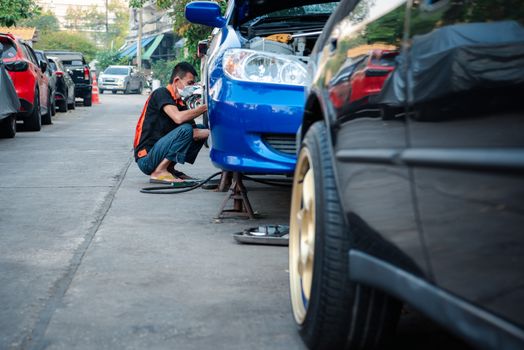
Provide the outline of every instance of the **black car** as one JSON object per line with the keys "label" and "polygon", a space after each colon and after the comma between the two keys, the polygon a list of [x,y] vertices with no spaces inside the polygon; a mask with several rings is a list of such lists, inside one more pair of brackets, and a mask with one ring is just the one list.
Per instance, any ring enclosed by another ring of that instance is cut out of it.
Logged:
{"label": "black car", "polygon": [[[290,224],[290,289],[293,313],[301,336],[310,348],[335,349],[367,349],[381,347],[393,335],[403,303],[409,304],[476,347],[495,349],[524,349],[524,103],[524,8],[515,1],[381,0],[343,0],[330,18],[311,55],[308,67],[312,81],[307,90],[302,126],[297,136],[301,145],[294,177]],[[367,92],[373,83],[376,89],[351,106],[354,73],[364,71]],[[394,70],[361,66],[373,52],[394,55]]]}
{"label": "black car", "polygon": [[56,104],[60,112],[67,112],[68,109],[75,109],[75,84],[60,60],[58,57],[48,56],[50,62],[50,66],[56,79],[56,85],[55,96]]}
{"label": "black car", "polygon": [[42,124],[50,124],[52,123],[51,119],[54,114],[55,116],[56,110],[55,92],[56,90],[56,78],[53,73],[52,68],[50,66],[48,58],[45,53],[41,50],[34,50],[39,63],[44,62],[47,68],[46,68],[44,73],[48,78],[48,92],[49,96],[48,98],[50,106],[47,113],[42,115]]}
{"label": "black car", "polygon": [[75,97],[83,99],[84,106],[92,106],[92,78],[89,65],[87,63],[82,53],[78,52],[58,51],[45,51],[48,55],[60,58],[74,82],[75,84]]}

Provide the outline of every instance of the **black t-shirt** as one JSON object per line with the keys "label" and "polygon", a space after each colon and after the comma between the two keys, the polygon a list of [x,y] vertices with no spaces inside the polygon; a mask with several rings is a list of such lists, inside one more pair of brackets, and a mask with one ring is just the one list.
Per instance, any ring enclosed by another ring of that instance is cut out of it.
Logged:
{"label": "black t-shirt", "polygon": [[145,156],[157,141],[174,129],[179,125],[172,120],[164,111],[163,107],[167,105],[175,105],[180,111],[187,110],[185,103],[180,99],[175,100],[167,88],[162,87],[155,90],[150,96],[145,105],[137,125],[135,134],[134,147],[135,160]]}

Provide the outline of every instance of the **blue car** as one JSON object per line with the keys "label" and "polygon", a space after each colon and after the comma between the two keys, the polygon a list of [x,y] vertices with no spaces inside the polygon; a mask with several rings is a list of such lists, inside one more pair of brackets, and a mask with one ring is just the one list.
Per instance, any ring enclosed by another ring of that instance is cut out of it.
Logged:
{"label": "blue car", "polygon": [[202,60],[202,81],[205,86],[205,99],[208,104],[208,117],[211,134],[211,160],[218,168],[252,174],[292,174],[296,163],[296,133],[301,124],[305,95],[305,86],[310,79],[306,68],[309,55],[327,20],[339,2],[311,1],[238,0],[230,2],[223,17],[219,5],[209,1],[194,1],[186,6],[186,18],[191,22],[216,28],[207,44],[207,51]]}

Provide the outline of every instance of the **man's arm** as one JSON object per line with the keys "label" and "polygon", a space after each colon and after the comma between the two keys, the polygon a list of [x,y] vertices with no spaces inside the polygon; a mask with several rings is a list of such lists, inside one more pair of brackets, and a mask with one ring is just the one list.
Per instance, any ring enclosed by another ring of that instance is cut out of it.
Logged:
{"label": "man's arm", "polygon": [[203,113],[207,111],[207,105],[205,104],[196,108],[183,111],[179,111],[175,105],[165,105],[163,108],[164,111],[175,123],[180,124],[191,121]]}

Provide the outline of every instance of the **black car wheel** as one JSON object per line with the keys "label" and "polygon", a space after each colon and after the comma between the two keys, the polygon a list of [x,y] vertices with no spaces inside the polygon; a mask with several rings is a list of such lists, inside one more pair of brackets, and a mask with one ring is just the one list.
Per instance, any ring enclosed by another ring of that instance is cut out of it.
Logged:
{"label": "black car wheel", "polygon": [[104,94],[104,90],[103,89],[99,89],[100,94]]}
{"label": "black car wheel", "polygon": [[47,106],[47,113],[42,115],[42,124],[44,125],[48,125],[52,124],[52,119],[51,121],[52,114],[51,110],[52,110],[51,98],[50,94],[48,97]]}
{"label": "black car wheel", "polygon": [[39,97],[39,93],[37,89],[35,92],[33,108],[31,112],[24,121],[24,129],[28,131],[39,131],[41,130],[42,120],[40,104]]}
{"label": "black car wheel", "polygon": [[112,90],[112,94],[116,94],[118,92],[116,90]]}
{"label": "black car wheel", "polygon": [[303,340],[311,349],[366,349],[378,347],[393,332],[400,310],[400,304],[376,290],[358,285],[350,281],[348,267],[348,252],[351,247],[351,230],[347,228],[344,220],[330,155],[326,128],[322,122],[316,122],[309,130],[304,140],[299,155],[295,172],[291,207],[289,253],[290,289],[293,314]]}
{"label": "black car wheel", "polygon": [[68,111],[68,105],[66,100],[60,100],[59,103],[58,108],[59,112],[63,113]]}
{"label": "black car wheel", "polygon": [[88,107],[91,106],[92,106],[92,96],[90,95],[85,97],[84,96],[83,105]]}
{"label": "black car wheel", "polygon": [[76,108],[75,101],[74,99],[72,102],[67,104],[68,105],[68,109],[73,110]]}
{"label": "black car wheel", "polygon": [[14,115],[10,115],[2,120],[0,123],[0,136],[4,138],[14,138],[16,134],[16,116]]}
{"label": "black car wheel", "polygon": [[51,108],[51,115],[54,116],[56,115],[56,101],[55,99],[52,103]]}

